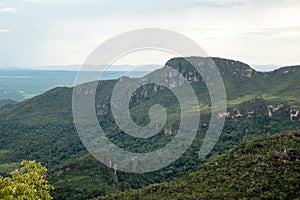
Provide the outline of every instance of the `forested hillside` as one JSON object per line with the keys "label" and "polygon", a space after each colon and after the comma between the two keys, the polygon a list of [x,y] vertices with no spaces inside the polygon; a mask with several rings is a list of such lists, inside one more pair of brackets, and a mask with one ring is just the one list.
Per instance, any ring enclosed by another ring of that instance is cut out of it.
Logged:
{"label": "forested hillside", "polygon": [[4,100],[0,100],[0,107],[7,105],[12,105],[18,103],[16,101],[8,99],[2,99]]}
{"label": "forested hillside", "polygon": [[235,148],[224,154],[216,157],[210,160],[198,171],[170,182],[152,185],[148,187],[133,191],[129,191],[118,194],[100,198],[99,199],[115,200],[120,199],[201,199],[297,199],[300,195],[300,131],[294,131],[263,137],[259,137],[248,142],[243,142]]}
{"label": "forested hillside", "polygon": [[[49,169],[50,181],[56,188],[52,195],[57,199],[85,199],[129,189],[136,189],[151,184],[165,181],[169,181],[200,169],[207,158],[221,154],[231,149],[240,143],[258,137],[280,132],[300,129],[300,95],[299,88],[300,66],[287,67],[271,72],[257,72],[246,64],[236,61],[217,58],[212,58],[219,69],[224,81],[228,102],[227,112],[219,113],[219,117],[226,119],[222,134],[216,146],[206,159],[199,159],[198,154],[209,123],[211,105],[206,86],[199,74],[183,58],[174,58],[166,64],[178,70],[190,82],[198,97],[201,114],[201,120],[198,133],[193,143],[185,154],[171,165],[158,171],[141,175],[125,173],[110,169],[91,157],[81,142],[74,125],[72,114],[72,88],[61,87],[53,89],[41,95],[14,105],[5,106],[0,109],[0,174],[4,175],[16,167],[19,162],[24,159],[39,161]],[[112,142],[125,149],[137,152],[147,152],[161,147],[167,144],[175,135],[180,117],[180,111],[178,102],[175,96],[166,88],[150,84],[139,89],[132,98],[130,108],[133,120],[138,124],[143,125],[149,123],[148,109],[155,103],[159,103],[166,107],[168,115],[167,124],[159,134],[144,140],[129,137],[116,126],[110,110],[110,99],[113,88],[118,80],[109,80],[107,81],[99,81],[96,96],[96,111],[99,122]],[[194,59],[205,64],[205,58],[191,57]],[[180,87],[180,83],[170,83],[175,87]],[[168,75],[166,82],[170,79],[172,75]],[[146,75],[143,79],[148,79]]]}

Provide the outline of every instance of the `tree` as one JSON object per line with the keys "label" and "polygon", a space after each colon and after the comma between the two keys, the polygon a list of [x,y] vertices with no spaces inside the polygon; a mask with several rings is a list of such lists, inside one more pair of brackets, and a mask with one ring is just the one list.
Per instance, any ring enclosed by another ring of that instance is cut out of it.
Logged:
{"label": "tree", "polygon": [[37,163],[34,161],[29,161],[25,160],[21,162],[21,167],[10,173],[12,177],[7,177],[5,178],[0,176],[0,199],[11,200],[30,200],[43,199],[47,200],[52,199],[49,192],[55,188],[45,179],[46,175],[47,169],[40,164],[42,163]]}

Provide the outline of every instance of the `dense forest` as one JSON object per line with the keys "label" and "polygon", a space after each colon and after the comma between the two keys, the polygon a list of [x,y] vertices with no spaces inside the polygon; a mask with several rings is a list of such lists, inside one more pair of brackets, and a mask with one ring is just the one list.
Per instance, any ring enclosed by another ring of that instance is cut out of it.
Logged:
{"label": "dense forest", "polygon": [[[299,82],[300,72],[300,66],[285,67],[271,72],[260,72],[256,71],[246,64],[236,61],[218,58],[212,58],[220,72],[224,82],[227,96],[227,112],[221,113],[219,117],[225,118],[225,124],[220,138],[212,152],[205,159],[199,159],[198,153],[209,124],[211,104],[206,85],[202,78],[184,58],[175,58],[168,61],[166,65],[170,66],[182,73],[192,86],[198,98],[201,112],[201,119],[197,136],[185,154],[169,166],[154,172],[142,174],[131,174],[108,168],[90,155],[85,148],[77,134],[72,115],[72,88],[60,87],[51,90],[43,94],[14,105],[7,105],[0,108],[0,144],[0,174],[6,176],[24,159],[39,161],[49,169],[49,181],[55,188],[51,194],[55,199],[87,199],[131,189],[137,189],[151,184],[169,181],[182,176],[187,177],[190,172],[203,173],[207,166],[211,165],[212,161],[207,164],[208,159],[223,159],[231,153],[223,154],[240,144],[253,139],[262,136],[267,136],[285,131],[298,130],[300,125],[300,86]],[[102,127],[111,141],[120,147],[130,151],[139,152],[148,152],[161,147],[170,142],[176,133],[180,119],[180,110],[178,100],[167,88],[151,84],[139,88],[131,100],[130,106],[131,116],[138,125],[146,125],[149,121],[148,110],[154,104],[159,103],[165,107],[168,115],[166,125],[160,133],[147,139],[140,139],[131,137],[118,128],[111,113],[110,97],[117,80],[98,81],[95,106],[99,123]],[[198,57],[191,57],[190,59],[205,63],[207,59]],[[170,83],[177,87],[181,87],[179,83]],[[167,74],[165,79],[172,79],[171,75]],[[141,78],[145,80],[151,74]],[[155,73],[164,72],[161,69]],[[167,195],[162,190],[161,195]],[[221,153],[226,156],[218,157]]]}
{"label": "dense forest", "polygon": [[205,163],[199,171],[191,173],[183,177],[170,182],[152,185],[138,190],[130,191],[114,195],[110,195],[98,199],[114,200],[119,199],[297,199],[300,195],[300,131],[294,131],[285,133],[277,134],[271,136],[259,137],[253,140],[247,142],[243,142],[233,149],[222,155],[217,156]]}

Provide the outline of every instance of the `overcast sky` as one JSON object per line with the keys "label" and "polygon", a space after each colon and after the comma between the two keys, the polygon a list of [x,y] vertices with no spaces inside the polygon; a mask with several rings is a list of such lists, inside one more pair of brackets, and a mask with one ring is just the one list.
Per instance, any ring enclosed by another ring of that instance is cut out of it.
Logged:
{"label": "overcast sky", "polygon": [[[242,61],[251,64],[262,65],[266,64],[287,65],[293,65],[300,64],[300,0],[150,0],[127,0],[122,1],[112,0],[6,0],[0,0],[0,67],[16,66],[21,67],[55,65],[81,64],[96,47],[109,38],[122,32],[140,28],[158,28],[169,29],[184,34],[198,43],[211,56],[224,57]],[[150,56],[131,56],[131,59],[124,59],[122,64],[144,64],[148,63],[164,64],[168,56],[160,56],[154,53],[149,53]]]}

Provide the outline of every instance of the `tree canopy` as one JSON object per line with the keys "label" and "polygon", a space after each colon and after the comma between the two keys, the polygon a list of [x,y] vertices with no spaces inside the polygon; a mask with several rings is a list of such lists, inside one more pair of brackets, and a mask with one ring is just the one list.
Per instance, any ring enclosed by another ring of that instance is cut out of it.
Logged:
{"label": "tree canopy", "polygon": [[47,170],[45,166],[44,168],[39,162],[25,160],[21,162],[21,167],[17,169],[10,173],[11,177],[4,177],[0,176],[0,199],[11,200],[9,199],[16,200],[30,200],[43,199],[47,200],[52,199],[49,192],[54,189],[52,185],[45,179]]}

